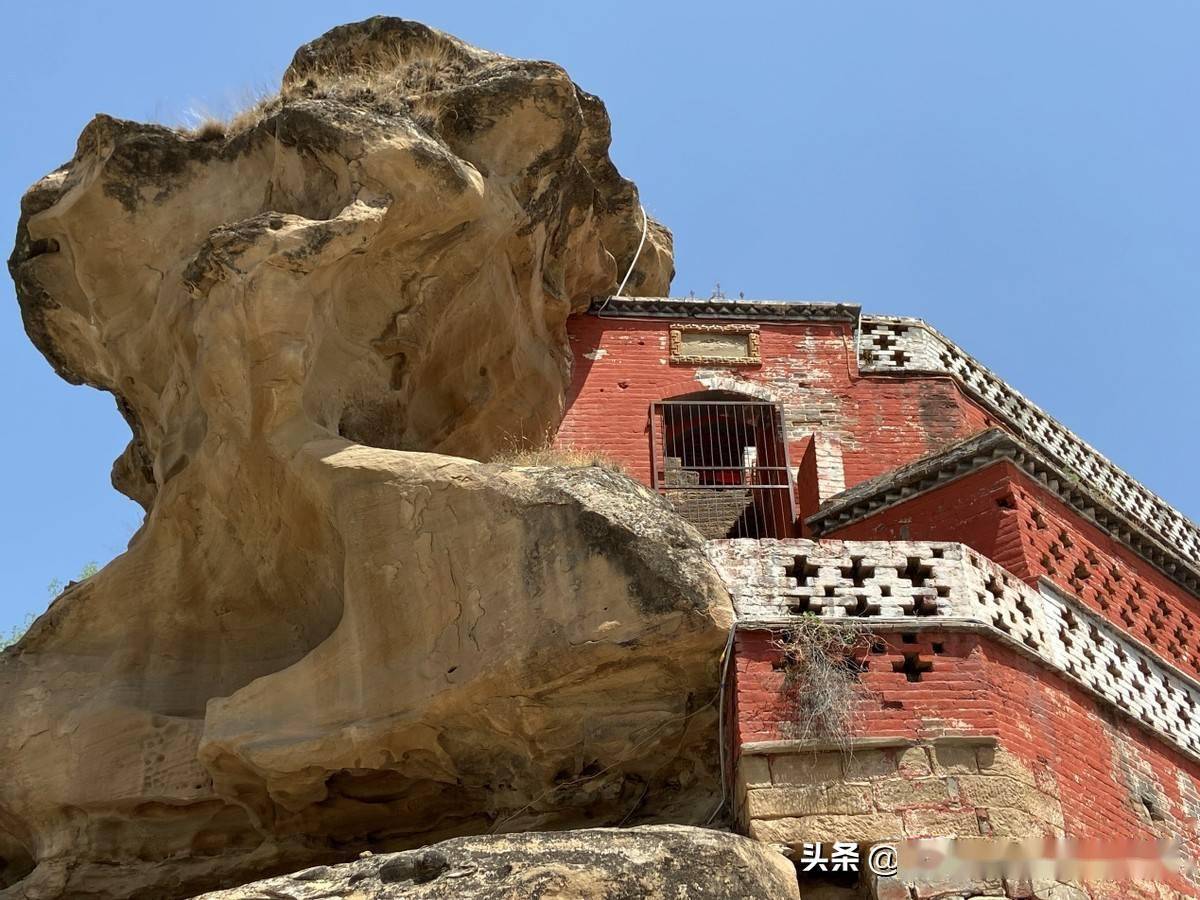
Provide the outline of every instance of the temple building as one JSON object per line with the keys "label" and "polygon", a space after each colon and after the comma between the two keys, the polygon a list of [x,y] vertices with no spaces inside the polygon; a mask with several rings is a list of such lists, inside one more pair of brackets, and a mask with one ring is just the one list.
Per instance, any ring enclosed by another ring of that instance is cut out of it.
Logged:
{"label": "temple building", "polygon": [[[1068,836],[1105,843],[1172,839],[1192,865],[1200,858],[1200,633],[1200,528],[922,320],[865,315],[854,304],[609,297],[568,323],[576,365],[559,444],[602,449],[699,529],[735,601],[737,620],[725,705],[729,781],[738,827],[755,837],[800,848],[803,842],[937,836],[992,837]],[[844,634],[853,701],[842,718],[819,705],[829,699],[799,678],[796,636],[815,621]],[[877,883],[870,894],[851,876],[830,877],[828,896],[941,897],[936,885]],[[968,895],[1033,896],[1030,885],[983,885]],[[1127,885],[1091,896],[1161,896],[1150,888]],[[1186,871],[1167,881],[1182,896],[1198,895]]]}

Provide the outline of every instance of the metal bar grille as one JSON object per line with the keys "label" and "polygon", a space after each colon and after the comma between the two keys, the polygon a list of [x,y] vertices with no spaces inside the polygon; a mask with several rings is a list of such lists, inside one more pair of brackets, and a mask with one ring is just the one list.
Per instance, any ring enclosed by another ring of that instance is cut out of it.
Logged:
{"label": "metal bar grille", "polygon": [[652,403],[650,414],[650,434],[652,458],[652,485],[674,505],[680,514],[710,539],[733,537],[792,537],[795,513],[781,406],[766,401],[704,400],[677,400]]}

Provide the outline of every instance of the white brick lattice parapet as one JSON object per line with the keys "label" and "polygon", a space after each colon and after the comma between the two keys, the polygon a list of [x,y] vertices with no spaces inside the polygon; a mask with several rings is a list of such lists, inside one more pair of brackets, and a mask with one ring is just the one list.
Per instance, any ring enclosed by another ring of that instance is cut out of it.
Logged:
{"label": "white brick lattice parapet", "polygon": [[740,627],[780,627],[804,614],[890,627],[973,628],[1032,657],[1164,739],[1194,759],[1200,759],[1200,683],[1045,579],[1037,590],[963,544],[938,542],[891,542],[740,539],[708,542],[707,550],[733,598]]}
{"label": "white brick lattice parapet", "polygon": [[1194,565],[1200,564],[1200,527],[1149,490],[929,325],[918,319],[876,316],[861,316],[858,347],[860,369],[867,373],[923,374],[932,373],[951,375],[975,399],[1056,464],[1107,498],[1111,505],[1158,537]]}

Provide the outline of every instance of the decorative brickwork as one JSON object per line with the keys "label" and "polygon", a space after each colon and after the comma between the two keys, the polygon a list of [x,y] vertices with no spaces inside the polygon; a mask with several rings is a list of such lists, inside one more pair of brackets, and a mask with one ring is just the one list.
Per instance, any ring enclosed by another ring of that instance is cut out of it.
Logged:
{"label": "decorative brickwork", "polygon": [[927,542],[827,542],[798,539],[785,541],[716,541],[709,544],[709,553],[731,592],[740,623],[747,628],[760,623],[784,626],[789,618],[809,614],[838,619],[861,619],[873,625],[948,627],[952,624],[981,629],[992,638],[1013,646],[1077,684],[1192,757],[1200,760],[1200,684],[1061,590],[1045,581],[1038,591],[969,548],[959,544]]}
{"label": "decorative brickwork", "polygon": [[951,536],[1001,565],[1034,588],[1043,577],[1058,585],[1091,609],[1193,677],[1200,678],[1200,601],[1187,589],[1106,531],[1086,520],[1041,482],[1005,460],[939,483],[931,489],[874,512],[860,520],[825,533],[825,537],[842,540],[927,540]]}
{"label": "decorative brickwork", "polygon": [[[818,307],[821,318],[799,317],[794,304],[772,304],[773,315],[754,320],[759,326],[761,366],[684,365],[671,361],[670,327],[692,322],[719,324],[716,315],[683,315],[678,304],[670,304],[671,315],[649,315],[653,304],[641,300],[610,304],[603,315],[575,316],[567,324],[575,366],[565,414],[557,439],[561,445],[603,449],[643,483],[651,485],[648,421],[651,404],[707,391],[722,391],[783,404],[783,424],[792,463],[799,465],[815,436],[820,435],[821,498],[945,447],[987,426],[986,416],[947,376],[902,378],[861,377],[855,363],[854,317],[835,318],[827,307]],[[730,324],[746,323],[746,318],[733,317]],[[809,506],[800,511],[805,515],[817,511]],[[724,311],[729,302],[711,308]]]}
{"label": "decorative brickwork", "polygon": [[[683,501],[698,487],[667,473],[666,452],[652,454],[654,411],[666,401],[767,401],[780,407],[790,493],[802,519],[765,533],[796,538],[709,541],[709,554],[734,598],[737,617],[724,716],[732,742],[736,818],[745,831],[775,843],[925,836],[1016,837],[1051,833],[1104,840],[1175,838],[1191,861],[1200,853],[1200,529],[920,320],[867,316],[848,305],[622,298],[601,303],[568,326],[577,366],[559,442],[608,450],[642,481],[676,489]],[[877,899],[1042,896],[1027,883],[929,884],[878,881],[858,887]],[[1049,885],[1047,896],[1115,899],[1198,896],[1192,885],[1168,877],[1169,884],[1091,889]],[[839,680],[836,729],[800,728],[831,694],[820,654],[833,652]],[[717,534],[745,502],[740,480],[707,532]],[[703,335],[758,336],[758,365],[746,365],[750,343],[718,340],[707,353]],[[866,641],[820,623],[861,624]]]}
{"label": "decorative brickwork", "polygon": [[[1004,835],[1058,832],[1056,818],[1038,814],[1040,799],[1061,804],[1063,833],[1082,839],[1129,840],[1178,839],[1187,859],[1200,859],[1200,842],[1194,801],[1200,781],[1200,763],[1147,729],[1115,713],[1112,705],[983,626],[955,626],[942,619],[891,628],[874,621],[872,647],[860,656],[860,692],[851,748],[827,765],[833,746],[787,740],[786,722],[794,714],[771,629],[744,622],[737,633],[734,676],[735,732],[742,754],[736,766],[747,771],[743,788],[765,787],[757,757],[790,758],[796,768],[783,778],[841,779],[850,783],[893,779],[885,798],[897,807],[889,813],[872,790],[872,818],[846,818],[857,813],[781,817],[759,833],[765,837],[773,827],[781,838],[800,833],[793,819],[806,818],[805,827],[844,827],[843,838],[866,840],[896,833],[897,817],[903,834]],[[995,748],[994,758],[954,760],[954,746],[976,748],[976,754]],[[1127,900],[1142,893],[1115,891],[1094,895]],[[971,778],[973,766],[999,778],[994,782]],[[928,779],[941,774],[947,782],[945,795]],[[933,767],[927,763],[930,747],[942,758]],[[1193,888],[1179,884],[1183,897],[1197,896]],[[960,893],[920,893],[916,896],[964,896]],[[959,778],[957,801],[948,782]],[[911,794],[896,776],[911,782]]]}
{"label": "decorative brickwork", "polygon": [[991,429],[952,446],[940,453],[903,466],[887,474],[857,485],[834,498],[807,520],[813,534],[823,534],[835,530],[984,467],[1006,461],[1019,468],[1072,508],[1077,515],[1102,529],[1193,592],[1200,591],[1200,561],[1188,556],[1176,545],[1163,541],[1161,535],[1149,529],[1144,521],[1135,521],[1106,505],[1109,497],[1097,491],[1092,483],[1065,472],[1017,437],[1002,429]]}
{"label": "decorative brickwork", "polygon": [[949,340],[920,320],[865,315],[861,320],[859,335],[859,365],[864,372],[919,374],[942,373],[953,376],[969,395],[998,417],[1079,482],[1102,494],[1112,506],[1197,565],[1200,561],[1200,528],[1042,410]]}

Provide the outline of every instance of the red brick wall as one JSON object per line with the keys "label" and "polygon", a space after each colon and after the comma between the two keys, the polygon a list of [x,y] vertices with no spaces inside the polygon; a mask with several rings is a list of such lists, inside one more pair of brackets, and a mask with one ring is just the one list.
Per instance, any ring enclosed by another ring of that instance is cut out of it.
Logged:
{"label": "red brick wall", "polygon": [[1027,554],[1027,565],[1030,581],[1043,575],[1082,599],[1088,605],[1186,671],[1200,677],[1200,600],[1133,552],[1081,517],[1034,481],[1027,479],[1013,490]]}
{"label": "red brick wall", "polygon": [[909,500],[881,510],[867,518],[835,530],[824,536],[833,539],[858,540],[941,540],[965,543],[1022,578],[1028,580],[1028,549],[1014,493],[1014,480],[1024,478],[1019,470],[1005,461],[968,474]]}
{"label": "red brick wall", "polygon": [[[792,466],[799,466],[813,431],[825,431],[840,437],[848,486],[887,471],[989,426],[989,419],[947,376],[930,378],[863,376],[858,373],[852,326],[847,323],[764,324],[760,325],[762,366],[734,367],[723,371],[764,388],[785,405]],[[671,320],[607,319],[586,315],[574,317],[567,323],[575,370],[558,439],[559,445],[605,449],[648,485],[650,478],[648,411],[651,402],[707,389],[696,377],[697,368],[669,364],[668,333]]]}
{"label": "red brick wall", "polygon": [[1200,601],[1138,555],[1074,512],[1046,489],[1010,463],[1002,461],[827,534],[828,538],[852,540],[943,540],[964,542],[1034,586],[1042,575],[1082,600],[1089,606],[1184,670],[1200,677]]}
{"label": "red brick wall", "polygon": [[[860,676],[864,693],[859,703],[855,733],[861,736],[927,739],[947,734],[992,737],[1032,769],[1042,789],[1060,797],[1068,835],[1109,839],[1151,839],[1161,832],[1180,834],[1194,858],[1197,849],[1196,806],[1200,799],[1200,766],[1138,727],[1123,721],[1089,695],[1020,654],[973,634],[924,631],[910,635],[911,644],[895,633],[884,636],[874,650],[859,654],[866,667]],[[780,655],[767,631],[738,632],[734,678],[738,742],[785,739],[780,723],[795,715],[782,690],[785,675],[777,666]],[[906,655],[923,669],[919,681],[911,681],[904,671]],[[1147,787],[1161,822],[1153,822],[1140,796]]]}

